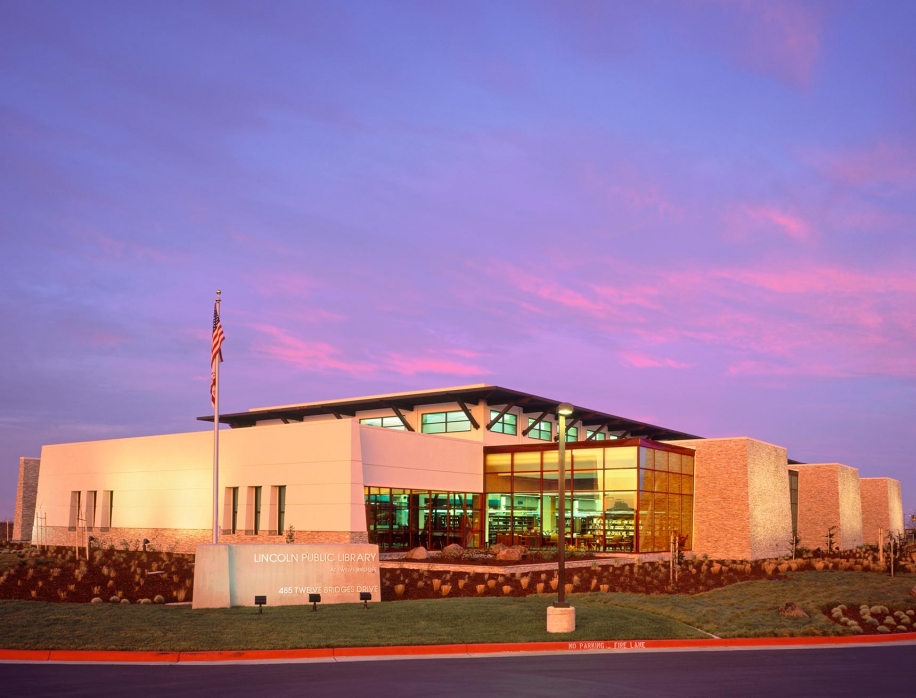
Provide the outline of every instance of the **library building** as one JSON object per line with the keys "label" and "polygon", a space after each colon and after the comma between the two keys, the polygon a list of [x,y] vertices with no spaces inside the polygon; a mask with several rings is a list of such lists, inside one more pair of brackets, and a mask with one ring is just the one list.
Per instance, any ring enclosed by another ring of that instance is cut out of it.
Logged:
{"label": "library building", "polygon": [[[563,528],[566,546],[611,556],[656,557],[667,552],[672,534],[692,553],[732,559],[753,559],[787,554],[796,539],[807,548],[822,547],[822,532],[835,526],[834,544],[846,549],[877,541],[878,531],[904,531],[900,482],[889,478],[860,478],[855,466],[837,463],[802,463],[789,459],[785,448],[746,436],[705,438],[574,404],[565,433],[565,528],[558,521],[559,462],[558,401],[493,385],[466,386],[294,404],[221,415],[219,482],[221,543],[370,543],[389,553],[422,546],[434,552],[454,543],[471,549],[498,544],[541,548],[558,547]],[[92,536],[99,545],[138,546],[144,541],[157,550],[188,552],[211,540],[213,430],[44,446],[39,458],[21,458],[13,536],[39,544],[71,545],[76,534]]]}

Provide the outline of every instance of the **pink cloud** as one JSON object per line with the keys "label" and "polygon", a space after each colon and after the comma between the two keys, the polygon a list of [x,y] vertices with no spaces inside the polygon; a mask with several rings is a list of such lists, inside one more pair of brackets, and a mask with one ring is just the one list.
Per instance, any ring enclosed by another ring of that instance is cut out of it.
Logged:
{"label": "pink cloud", "polygon": [[617,352],[619,356],[630,365],[637,368],[687,368],[689,364],[675,361],[671,359],[653,357],[643,353],[634,351],[626,351],[622,352]]}
{"label": "pink cloud", "polygon": [[834,153],[817,152],[805,153],[801,156],[830,179],[852,186],[867,186],[878,185],[904,190],[911,190],[916,187],[916,154],[911,146],[878,142],[872,147]]}
{"label": "pink cloud", "polygon": [[804,4],[787,0],[709,0],[697,8],[699,13],[697,21],[704,24],[692,35],[704,39],[708,45],[720,51],[728,58],[743,67],[757,73],[775,78],[795,87],[810,87],[821,52],[824,12],[810,2]]}
{"label": "pink cloud", "polygon": [[431,357],[414,357],[397,354],[389,354],[386,367],[402,375],[429,374],[439,374],[461,376],[476,376],[488,374],[489,371],[477,365],[454,360]]}
{"label": "pink cloud", "polygon": [[653,213],[661,218],[674,219],[682,219],[686,213],[684,209],[660,194],[658,186],[650,185],[640,187],[613,185],[609,191],[609,196],[612,201],[621,200],[629,207],[637,211]]}
{"label": "pink cloud", "polygon": [[[719,268],[663,267],[647,262],[623,264],[603,259],[581,261],[578,266],[537,269],[538,286],[529,281],[533,274],[508,273],[503,265],[493,281],[494,293],[519,309],[517,333],[525,334],[527,324],[542,325],[546,320],[564,323],[565,331],[607,337],[609,348],[628,365],[638,368],[689,368],[714,359],[729,375],[807,375],[827,377],[877,375],[916,378],[916,359],[911,358],[916,336],[916,271],[902,266],[871,271],[838,264],[763,262]],[[536,288],[558,288],[563,277],[562,293],[544,294],[528,313],[528,298]],[[584,303],[568,303],[569,298],[584,299]]]}
{"label": "pink cloud", "polygon": [[799,216],[768,205],[756,206],[741,206],[722,216],[722,220],[728,226],[730,233],[744,236],[759,231],[776,230],[798,241],[807,238],[811,232],[811,226]]}
{"label": "pink cloud", "polygon": [[375,371],[378,366],[369,363],[339,359],[340,350],[324,342],[306,342],[292,336],[276,326],[259,324],[251,327],[266,336],[266,340],[258,341],[255,346],[255,352],[266,358],[302,369],[321,372],[338,371],[361,376]]}

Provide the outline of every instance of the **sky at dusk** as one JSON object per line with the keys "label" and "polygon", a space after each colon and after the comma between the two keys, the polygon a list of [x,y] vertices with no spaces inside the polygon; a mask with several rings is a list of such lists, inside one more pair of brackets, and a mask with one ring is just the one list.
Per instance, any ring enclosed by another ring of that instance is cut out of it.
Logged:
{"label": "sky at dusk", "polygon": [[19,456],[39,456],[41,445],[208,428],[195,417],[209,413],[209,342],[215,288],[223,291],[224,356],[220,395],[224,410],[475,383],[492,383],[704,436],[748,436],[785,446],[791,459],[840,463],[903,481],[905,513],[916,512],[916,10],[914,2],[345,2],[7,2],[0,7],[0,519],[12,515]]}

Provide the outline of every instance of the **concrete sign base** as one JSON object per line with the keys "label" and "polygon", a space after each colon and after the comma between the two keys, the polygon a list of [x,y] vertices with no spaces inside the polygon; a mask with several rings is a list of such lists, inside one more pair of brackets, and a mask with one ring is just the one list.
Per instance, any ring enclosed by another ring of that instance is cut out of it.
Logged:
{"label": "concrete sign base", "polygon": [[550,605],[547,609],[547,633],[565,633],[574,632],[576,628],[575,611],[575,607],[558,608]]}
{"label": "concrete sign base", "polygon": [[308,604],[309,594],[321,594],[321,603],[358,603],[361,591],[371,593],[373,602],[380,601],[380,579],[378,546],[365,544],[335,544],[321,545],[299,544],[210,544],[197,546],[195,562],[193,608],[225,608],[239,606],[253,606],[255,595],[267,596],[267,606]]}

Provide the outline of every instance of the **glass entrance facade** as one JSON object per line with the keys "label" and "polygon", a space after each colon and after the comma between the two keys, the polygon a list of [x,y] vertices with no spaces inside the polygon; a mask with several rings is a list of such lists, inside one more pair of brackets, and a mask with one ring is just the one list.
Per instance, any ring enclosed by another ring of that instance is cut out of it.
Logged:
{"label": "glass entrance facade", "polygon": [[367,487],[365,493],[368,537],[370,543],[377,544],[382,551],[405,550],[420,546],[433,550],[440,550],[448,544],[457,543],[463,547],[476,548],[481,546],[483,524],[482,513],[482,495],[478,493],[461,493],[420,490]]}
{"label": "glass entrance facade", "polygon": [[[566,544],[581,550],[635,552],[659,552],[668,550],[672,531],[686,537],[686,549],[692,547],[693,491],[694,456],[691,450],[638,439],[628,439],[611,445],[577,442],[567,446],[566,480]],[[555,444],[541,446],[486,447],[484,483],[487,523],[484,535],[487,544],[524,545],[528,547],[556,547],[558,543],[558,452]]]}

